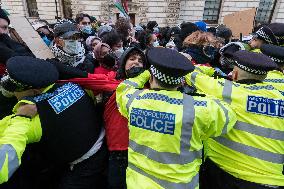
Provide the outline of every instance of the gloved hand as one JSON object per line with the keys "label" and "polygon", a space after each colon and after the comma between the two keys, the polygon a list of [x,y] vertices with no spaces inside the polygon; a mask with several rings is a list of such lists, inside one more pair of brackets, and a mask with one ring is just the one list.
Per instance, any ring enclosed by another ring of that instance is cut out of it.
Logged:
{"label": "gloved hand", "polygon": [[59,60],[55,59],[47,59],[47,61],[53,64],[57,69],[59,73],[59,79],[61,80],[65,80],[75,78],[86,78],[88,77],[88,73],[77,68],[70,66],[68,66],[60,62]]}

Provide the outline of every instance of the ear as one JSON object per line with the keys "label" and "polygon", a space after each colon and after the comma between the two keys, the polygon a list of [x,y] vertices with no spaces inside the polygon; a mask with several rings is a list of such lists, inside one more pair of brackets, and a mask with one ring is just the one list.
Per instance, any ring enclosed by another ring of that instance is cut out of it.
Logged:
{"label": "ear", "polygon": [[232,73],[232,77],[233,81],[237,81],[238,80],[238,76],[239,74],[237,69],[234,69]]}

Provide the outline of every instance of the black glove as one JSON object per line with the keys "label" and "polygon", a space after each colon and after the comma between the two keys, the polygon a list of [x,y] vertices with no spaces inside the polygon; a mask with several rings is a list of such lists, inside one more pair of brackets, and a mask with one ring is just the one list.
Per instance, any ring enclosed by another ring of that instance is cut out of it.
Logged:
{"label": "black glove", "polygon": [[59,79],[61,80],[65,80],[75,78],[86,78],[88,77],[88,73],[77,68],[70,66],[68,66],[60,62],[59,60],[55,59],[49,59],[45,60],[53,64],[57,69],[59,73]]}

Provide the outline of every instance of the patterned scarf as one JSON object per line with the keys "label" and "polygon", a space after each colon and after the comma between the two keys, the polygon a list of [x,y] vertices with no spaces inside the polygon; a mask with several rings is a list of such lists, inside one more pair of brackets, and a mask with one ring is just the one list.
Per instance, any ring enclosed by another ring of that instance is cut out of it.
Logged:
{"label": "patterned scarf", "polygon": [[58,47],[55,43],[51,48],[51,50],[53,53],[55,57],[55,58],[59,59],[60,62],[69,66],[76,67],[85,60],[85,50],[83,47],[82,50],[78,55],[70,55],[65,52],[59,48]]}

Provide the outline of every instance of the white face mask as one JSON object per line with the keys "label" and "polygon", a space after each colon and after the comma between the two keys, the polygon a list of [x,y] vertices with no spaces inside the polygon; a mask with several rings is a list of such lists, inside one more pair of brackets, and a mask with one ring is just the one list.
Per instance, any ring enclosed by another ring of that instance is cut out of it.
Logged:
{"label": "white face mask", "polygon": [[115,49],[115,54],[117,58],[120,58],[124,51],[123,47],[120,48],[116,50]]}
{"label": "white face mask", "polygon": [[80,53],[81,51],[82,53],[82,50],[83,46],[82,46],[81,42],[80,42],[77,40],[64,40],[65,44],[63,48],[64,51],[68,54],[72,55],[76,55]]}
{"label": "white face mask", "polygon": [[153,44],[153,47],[158,47],[159,46],[159,42],[157,41],[156,40]]}

